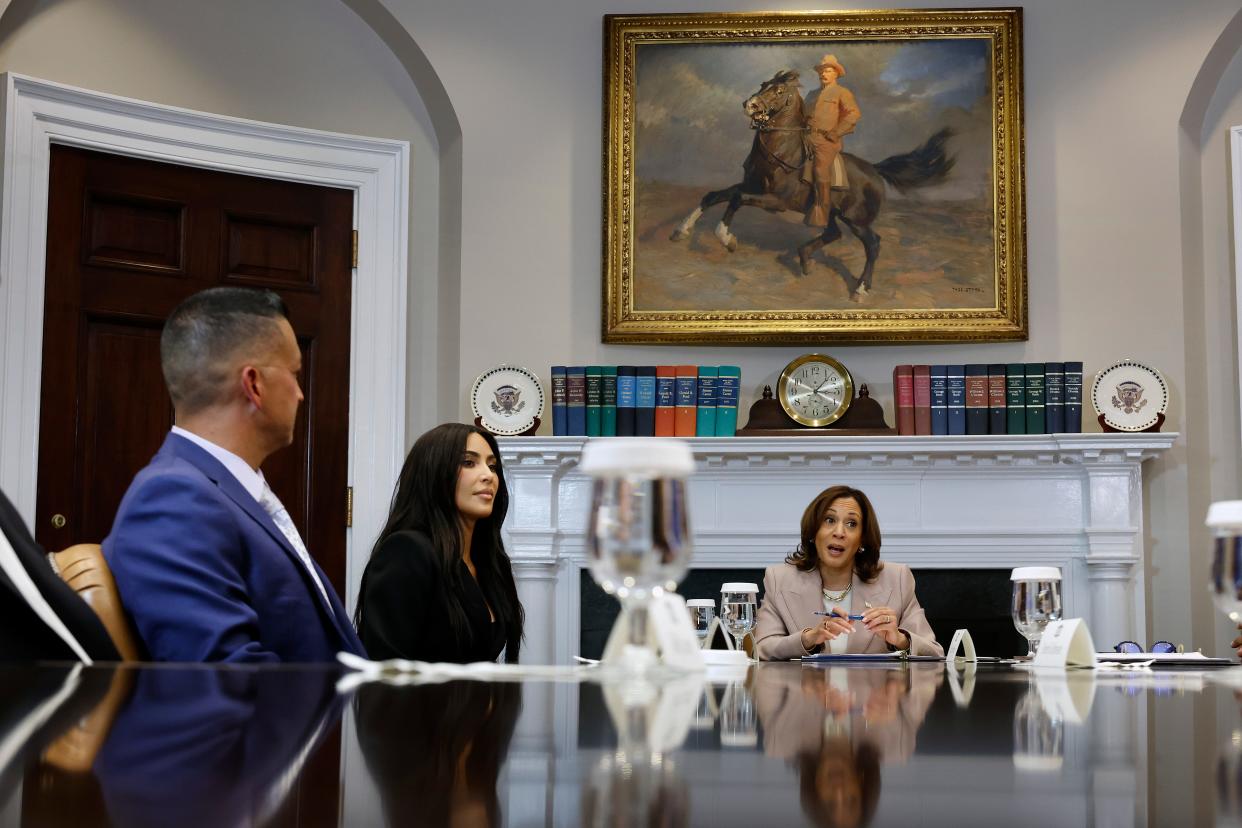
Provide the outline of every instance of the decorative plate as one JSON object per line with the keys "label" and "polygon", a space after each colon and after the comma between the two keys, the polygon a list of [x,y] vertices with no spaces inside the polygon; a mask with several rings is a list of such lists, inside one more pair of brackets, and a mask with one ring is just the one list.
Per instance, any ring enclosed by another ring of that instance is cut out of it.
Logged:
{"label": "decorative plate", "polygon": [[470,396],[473,410],[484,428],[496,435],[517,435],[527,431],[534,425],[535,419],[542,416],[544,401],[544,392],[538,377],[526,368],[502,364],[486,371],[477,378],[472,387]]}
{"label": "decorative plate", "polygon": [[1162,375],[1155,369],[1143,364],[1129,360],[1124,360],[1101,371],[1097,374],[1092,387],[1092,401],[1097,413],[1103,414],[1107,424],[1118,431],[1133,432],[1142,431],[1156,424],[1158,419],[1157,415],[1166,412],[1169,398],[1167,385]]}

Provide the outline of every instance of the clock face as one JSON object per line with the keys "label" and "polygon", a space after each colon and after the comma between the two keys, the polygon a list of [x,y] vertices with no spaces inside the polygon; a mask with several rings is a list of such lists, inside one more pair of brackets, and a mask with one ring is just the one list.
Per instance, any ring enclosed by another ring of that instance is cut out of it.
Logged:
{"label": "clock face", "polygon": [[813,427],[821,427],[836,421],[845,413],[853,399],[853,382],[848,370],[838,361],[830,357],[817,354],[809,354],[796,359],[785,368],[778,382],[778,395],[781,405],[789,416],[801,424]]}

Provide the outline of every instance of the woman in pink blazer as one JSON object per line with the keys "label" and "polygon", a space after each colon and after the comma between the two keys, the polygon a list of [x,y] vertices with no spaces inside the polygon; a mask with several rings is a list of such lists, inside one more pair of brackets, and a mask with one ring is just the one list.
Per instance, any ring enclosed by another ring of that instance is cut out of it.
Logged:
{"label": "woman in pink blazer", "polygon": [[[834,486],[820,493],[808,506],[801,520],[801,545],[782,563],[767,568],[765,575],[765,596],[755,631],[756,652],[761,660],[785,660],[818,652],[873,653],[905,651],[912,655],[944,656],[915,595],[914,578],[908,566],[880,561],[881,534],[873,507],[862,491],[844,486]],[[833,616],[815,615],[827,611],[837,611]],[[849,620],[850,615],[863,616],[858,620]]]}

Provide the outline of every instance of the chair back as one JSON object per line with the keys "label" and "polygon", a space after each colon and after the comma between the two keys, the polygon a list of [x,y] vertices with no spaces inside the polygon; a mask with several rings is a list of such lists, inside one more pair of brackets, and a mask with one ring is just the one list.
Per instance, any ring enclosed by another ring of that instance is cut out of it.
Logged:
{"label": "chair back", "polygon": [[140,657],[137,639],[127,618],[111,572],[98,544],[78,544],[59,552],[47,554],[53,568],[63,581],[75,591],[91,608],[99,618],[124,661],[139,661]]}

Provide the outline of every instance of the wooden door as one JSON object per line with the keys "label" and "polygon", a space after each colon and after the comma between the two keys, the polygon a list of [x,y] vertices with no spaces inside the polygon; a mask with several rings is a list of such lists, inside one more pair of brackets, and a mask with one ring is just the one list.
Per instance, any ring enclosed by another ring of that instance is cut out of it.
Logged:
{"label": "wooden door", "polygon": [[283,297],[303,353],[303,401],[292,446],[270,457],[262,469],[340,595],[344,596],[353,195],[350,191],[159,163],[69,147],[53,146],[51,159],[36,526],[36,539],[49,550],[104,539],[129,481],[157,451],[172,423],[172,410],[160,369],[159,336],[164,320],[181,299],[216,285],[271,288]]}

